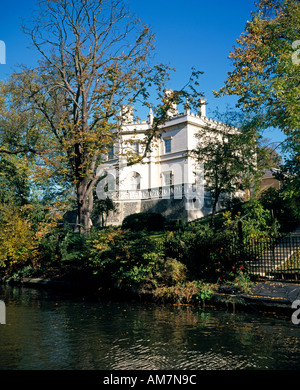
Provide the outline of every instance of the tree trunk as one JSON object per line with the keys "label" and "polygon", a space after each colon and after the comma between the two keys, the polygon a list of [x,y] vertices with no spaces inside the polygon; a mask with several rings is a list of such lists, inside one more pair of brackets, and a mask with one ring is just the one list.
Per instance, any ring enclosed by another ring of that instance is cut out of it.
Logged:
{"label": "tree trunk", "polygon": [[92,191],[88,191],[88,186],[85,180],[82,181],[77,184],[77,205],[78,219],[78,223],[79,233],[87,235],[90,233],[91,225],[92,225],[91,220],[91,215],[93,208],[93,195]]}
{"label": "tree trunk", "polygon": [[216,210],[219,199],[220,193],[216,193],[215,196],[213,205],[212,210],[211,220],[210,223],[210,227],[213,229],[215,225],[215,218]]}

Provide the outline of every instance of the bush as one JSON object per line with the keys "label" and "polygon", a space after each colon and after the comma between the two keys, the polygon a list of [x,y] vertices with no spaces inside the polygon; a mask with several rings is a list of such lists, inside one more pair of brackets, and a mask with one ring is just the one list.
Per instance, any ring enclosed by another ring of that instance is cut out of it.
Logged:
{"label": "bush", "polygon": [[129,229],[135,231],[147,230],[148,231],[159,231],[164,230],[165,224],[165,217],[158,213],[136,213],[128,216],[124,218],[122,225],[122,229]]}
{"label": "bush", "polygon": [[35,234],[32,228],[30,221],[23,215],[21,211],[11,205],[5,205],[0,208],[0,268],[6,268],[7,272],[13,272],[30,263],[36,255],[37,248],[35,240]]}
{"label": "bush", "polygon": [[133,292],[137,291],[142,283],[153,279],[157,268],[163,256],[161,239],[154,239],[144,232],[126,231],[119,228],[108,228],[99,231],[95,237],[90,240],[90,265],[96,275],[98,275],[104,286],[113,286],[117,288]]}
{"label": "bush", "polygon": [[5,268],[8,274],[18,271],[26,266],[40,267],[45,255],[44,246],[50,233],[56,227],[56,222],[45,207],[42,206],[38,207],[33,204],[29,204],[19,207],[12,203],[0,206],[0,268]]}
{"label": "bush", "polygon": [[272,210],[274,214],[273,214],[280,224],[282,230],[290,231],[298,226],[300,218],[299,207],[297,202],[293,202],[297,199],[294,198],[288,199],[285,198],[284,191],[281,189],[269,188],[261,194],[260,202],[265,209]]}
{"label": "bush", "polygon": [[197,299],[199,293],[199,289],[195,281],[188,281],[184,283],[179,283],[173,286],[161,286],[157,288],[154,292],[154,296],[158,301],[163,302],[172,302],[178,304],[188,304]]}
{"label": "bush", "polygon": [[156,274],[159,284],[170,286],[174,286],[184,281],[186,281],[187,277],[187,269],[185,265],[180,262],[176,259],[168,258],[166,258],[160,266],[160,270]]}
{"label": "bush", "polygon": [[249,242],[250,240],[268,236],[273,230],[275,231],[278,227],[278,223],[274,223],[271,214],[270,210],[266,209],[259,201],[255,200],[251,200],[244,205],[244,210],[245,216],[243,220],[243,232],[244,240]]}
{"label": "bush", "polygon": [[279,227],[278,222],[272,218],[271,211],[265,208],[261,203],[261,202],[255,199],[253,199],[243,205],[243,214],[239,213],[235,216],[229,211],[223,213],[224,221],[224,227],[229,234],[238,235],[237,221],[241,220],[242,226],[243,237],[245,243],[251,242],[253,240],[262,238],[267,237],[270,233],[274,233]]}
{"label": "bush", "polygon": [[210,260],[208,246],[210,244],[213,237],[213,232],[207,224],[190,223],[183,232],[170,232],[165,236],[164,243],[164,249],[166,257],[174,258],[183,263],[187,268],[188,272],[196,278],[201,277],[211,271],[213,265]]}
{"label": "bush", "polygon": [[82,263],[87,259],[88,255],[88,246],[86,236],[80,234],[75,232],[70,228],[65,228],[62,234],[62,238],[58,244],[58,254],[61,261],[67,263],[73,263],[77,262]]}

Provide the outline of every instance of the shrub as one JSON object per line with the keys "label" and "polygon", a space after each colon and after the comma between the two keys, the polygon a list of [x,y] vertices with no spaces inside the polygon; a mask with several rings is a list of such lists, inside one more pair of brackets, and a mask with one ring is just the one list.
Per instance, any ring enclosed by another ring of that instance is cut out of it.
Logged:
{"label": "shrub", "polygon": [[191,301],[195,300],[199,292],[196,282],[192,281],[188,281],[184,283],[179,283],[173,286],[161,286],[156,289],[153,294],[156,299],[163,302],[171,302],[179,304],[187,304],[191,303]]}
{"label": "shrub", "polygon": [[194,299],[198,293],[198,290],[196,282],[188,280],[188,276],[187,267],[176,259],[170,258],[166,258],[164,261],[160,262],[159,267],[155,275],[155,282],[153,286],[152,293],[155,298],[160,301],[172,302],[177,303],[190,303],[192,299]]}
{"label": "shrub", "polygon": [[10,275],[17,273],[21,275],[24,269],[28,273],[31,268],[32,273],[43,268],[49,268],[54,262],[62,259],[59,246],[61,231],[57,226],[59,217],[53,213],[49,213],[49,208],[40,204],[25,204],[21,207],[12,204],[8,204],[0,206],[0,267],[5,270],[3,273]]}
{"label": "shrub", "polygon": [[5,205],[0,208],[0,268],[6,268],[7,272],[15,271],[32,261],[36,255],[37,248],[35,240],[35,234],[32,228],[30,221],[24,216],[20,210],[10,205]]}
{"label": "shrub", "polygon": [[185,265],[177,260],[178,259],[166,258],[168,259],[164,260],[162,265],[161,266],[161,270],[159,274],[158,273],[160,285],[161,284],[167,285],[169,286],[173,286],[186,280],[187,278],[187,269]]}
{"label": "shrub", "polygon": [[184,304],[188,304],[192,302],[204,304],[208,300],[212,297],[213,293],[217,286],[212,284],[203,282],[204,281],[182,279],[181,281],[169,286],[166,286],[162,284],[158,285],[156,289],[153,292],[154,297],[160,301],[179,303]]}
{"label": "shrub", "polygon": [[61,261],[66,263],[70,263],[79,262],[81,263],[87,259],[88,255],[88,247],[87,240],[86,236],[76,233],[70,228],[65,228],[62,234],[62,238],[58,244],[58,255]]}
{"label": "shrub", "polygon": [[298,225],[300,219],[299,208],[298,204],[294,198],[286,199],[285,196],[284,190],[272,188],[269,188],[261,194],[260,201],[264,208],[268,209],[273,211],[274,217],[279,221],[282,230],[286,230],[289,231]]}
{"label": "shrub", "polygon": [[211,284],[203,282],[204,281],[197,281],[195,282],[197,289],[198,287],[198,291],[196,295],[196,300],[203,303],[211,298],[215,289],[215,286]]}
{"label": "shrub", "polygon": [[233,235],[237,235],[238,231],[237,226],[237,221],[241,219],[242,227],[242,231],[245,243],[252,240],[265,237],[271,233],[276,231],[279,227],[278,222],[273,220],[270,210],[266,209],[259,201],[254,199],[255,200],[251,200],[243,205],[243,218],[241,213],[236,214],[234,217],[230,211],[223,213],[224,221],[224,226],[229,234]]}
{"label": "shrub", "polygon": [[163,256],[161,239],[154,239],[144,232],[126,231],[119,228],[108,228],[98,232],[95,237],[90,240],[90,265],[93,269],[94,273],[98,275],[103,283],[107,286],[113,285],[117,288],[137,292],[141,283],[147,280],[153,280],[157,268]]}
{"label": "shrub", "polygon": [[213,231],[206,225],[194,223],[186,227],[184,231],[180,232],[170,232],[165,236],[164,243],[164,250],[167,257],[175,258],[186,266],[189,273],[195,278],[201,278],[203,275],[208,273],[214,265],[211,263],[208,250],[213,236]]}
{"label": "shrub", "polygon": [[147,230],[148,231],[159,231],[164,229],[165,225],[165,217],[158,213],[136,213],[128,216],[124,218],[122,225],[122,229],[129,229],[135,231]]}
{"label": "shrub", "polygon": [[231,275],[233,275],[233,279],[229,284],[234,287],[238,291],[244,293],[250,293],[252,288],[253,284],[249,275],[241,270],[238,270]]}

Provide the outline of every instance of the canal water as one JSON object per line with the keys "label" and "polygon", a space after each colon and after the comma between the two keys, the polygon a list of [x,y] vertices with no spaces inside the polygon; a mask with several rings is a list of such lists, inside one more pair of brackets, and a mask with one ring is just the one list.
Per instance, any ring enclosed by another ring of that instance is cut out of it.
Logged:
{"label": "canal water", "polygon": [[6,303],[6,324],[0,324],[0,369],[35,370],[202,370],[283,370],[300,368],[300,325],[294,325],[288,315],[259,312],[242,312],[209,307],[205,308],[182,306],[146,304],[130,302],[111,302],[49,290],[9,286],[0,286],[0,299]]}

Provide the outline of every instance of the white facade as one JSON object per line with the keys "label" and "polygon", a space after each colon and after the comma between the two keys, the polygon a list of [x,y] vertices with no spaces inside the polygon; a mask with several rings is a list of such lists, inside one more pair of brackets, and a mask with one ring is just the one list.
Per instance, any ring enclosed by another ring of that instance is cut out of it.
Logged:
{"label": "white facade", "polygon": [[141,163],[128,166],[126,161],[123,157],[129,149],[133,153],[143,153],[142,146],[146,133],[151,127],[153,119],[152,109],[149,110],[148,121],[134,122],[131,109],[126,112],[126,120],[122,129],[120,138],[108,155],[108,159],[99,169],[99,176],[107,172],[107,177],[98,183],[97,192],[98,197],[104,199],[108,196],[112,198],[118,207],[118,212],[108,218],[108,224],[121,224],[124,217],[132,213],[145,211],[152,212],[159,212],[171,219],[180,219],[184,221],[188,221],[203,217],[211,211],[211,200],[204,190],[203,172],[202,167],[195,159],[189,156],[189,152],[196,148],[198,140],[196,136],[200,128],[211,126],[216,127],[225,125],[206,117],[205,108],[205,101],[201,101],[198,114],[192,114],[188,108],[183,113],[179,113],[175,107],[162,128],[158,138],[151,145],[151,149]]}

